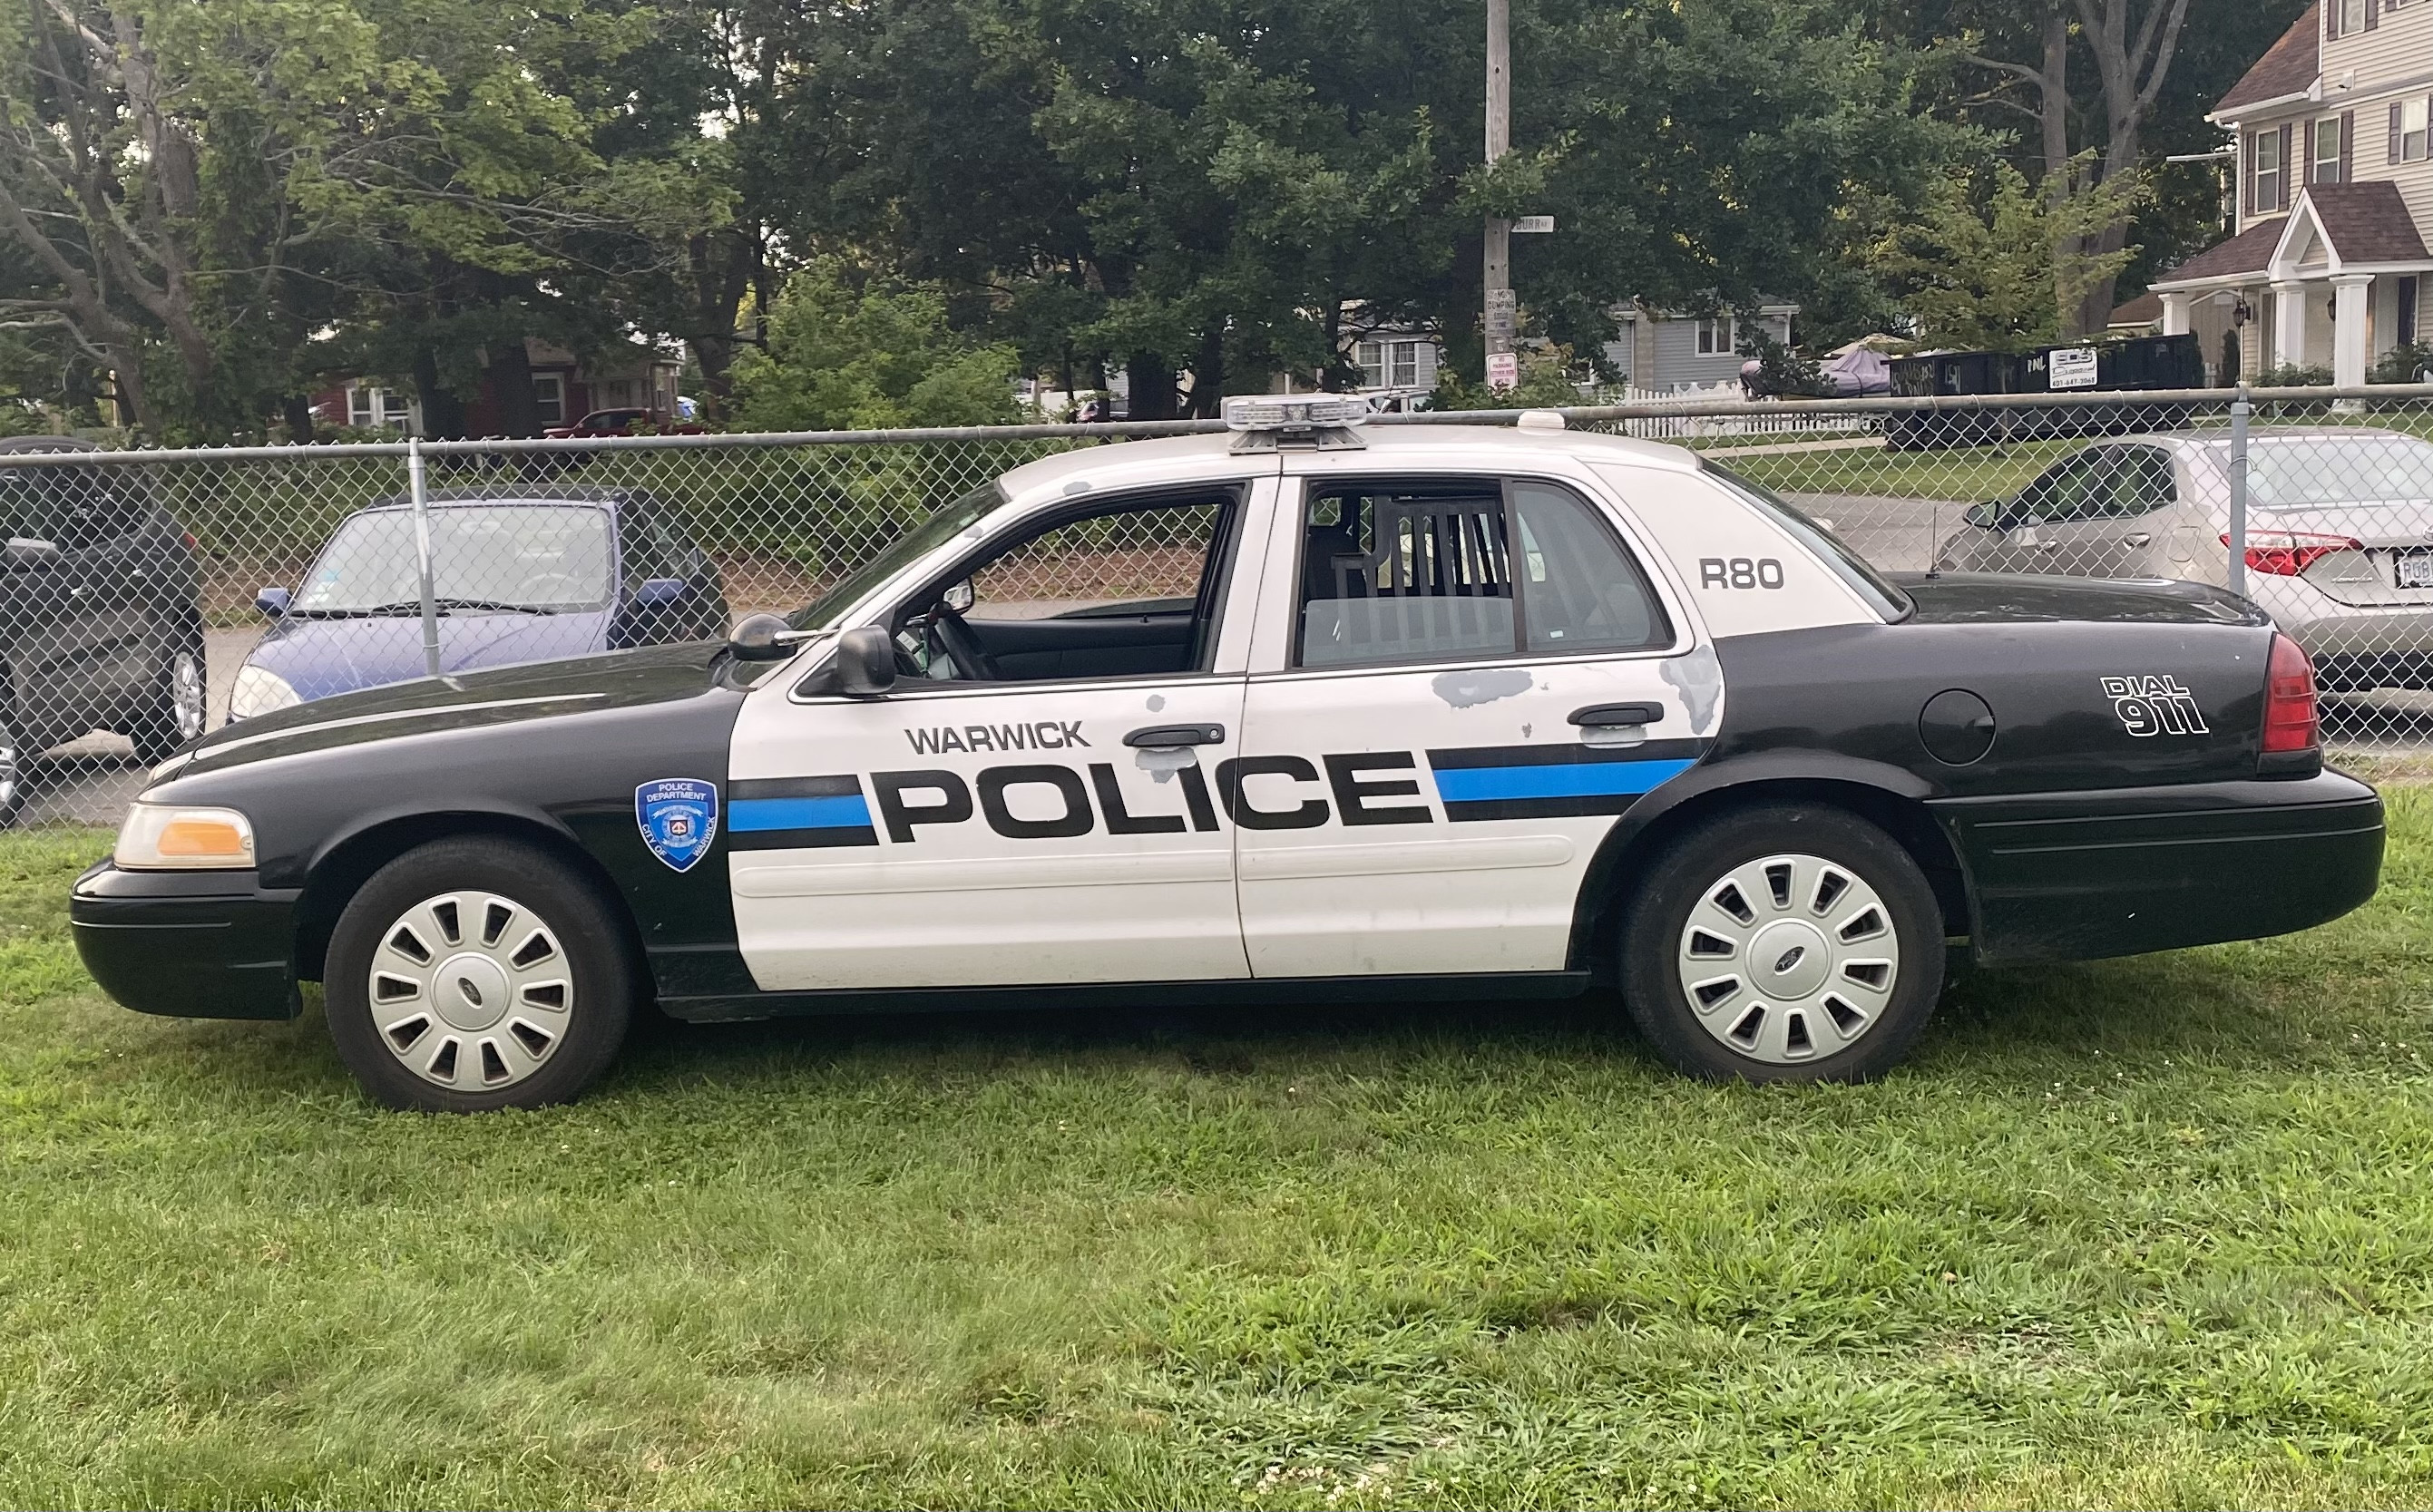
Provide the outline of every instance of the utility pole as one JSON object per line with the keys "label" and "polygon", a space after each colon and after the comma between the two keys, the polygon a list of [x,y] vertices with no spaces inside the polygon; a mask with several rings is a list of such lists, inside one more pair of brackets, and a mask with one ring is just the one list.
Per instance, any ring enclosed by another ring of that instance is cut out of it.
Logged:
{"label": "utility pole", "polygon": [[[1509,219],[1491,216],[1485,221],[1484,286],[1484,333],[1488,381],[1491,387],[1512,387],[1518,379],[1515,350],[1516,302],[1510,284],[1509,239],[1512,228]],[[1490,167],[1510,150],[1509,0],[1487,0],[1487,77],[1485,157]]]}

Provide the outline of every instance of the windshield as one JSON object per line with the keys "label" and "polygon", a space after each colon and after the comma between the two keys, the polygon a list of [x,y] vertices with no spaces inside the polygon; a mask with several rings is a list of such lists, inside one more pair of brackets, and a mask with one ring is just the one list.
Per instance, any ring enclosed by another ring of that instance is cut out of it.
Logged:
{"label": "windshield", "polygon": [[[2249,500],[2251,507],[2271,510],[2339,504],[2423,502],[2433,491],[2433,444],[2402,436],[2342,435],[2302,439],[2258,439],[2249,451]],[[2227,449],[2216,449],[2225,467]]]}
{"label": "windshield", "polygon": [[1887,621],[1905,620],[1915,608],[1906,592],[1881,575],[1841,540],[1770,490],[1708,459],[1705,469],[1781,525],[1839,576]]}
{"label": "windshield", "polygon": [[[434,595],[445,607],[520,609],[548,612],[602,608],[611,597],[609,524],[606,511],[597,506],[504,502],[435,507],[430,510]],[[418,608],[420,597],[414,515],[402,508],[383,508],[354,515],[340,526],[299,592],[290,612],[329,615],[394,612]]]}
{"label": "windshield", "polygon": [[963,532],[1007,502],[1007,496],[995,481],[966,495],[885,547],[876,556],[842,579],[808,605],[788,618],[793,629],[817,631],[828,628],[836,618],[893,574]]}

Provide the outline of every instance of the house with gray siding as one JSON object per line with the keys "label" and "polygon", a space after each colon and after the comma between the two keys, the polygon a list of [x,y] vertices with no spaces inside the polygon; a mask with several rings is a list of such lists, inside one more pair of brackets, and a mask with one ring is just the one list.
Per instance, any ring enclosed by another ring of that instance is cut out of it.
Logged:
{"label": "house with gray siding", "polygon": [[[1731,314],[1704,316],[1653,310],[1633,302],[1611,310],[1620,329],[1617,340],[1605,345],[1604,354],[1629,388],[1642,392],[1676,393],[1737,383],[1744,358],[1739,349],[1747,329]],[[1419,394],[1433,388],[1442,353],[1434,334],[1412,330],[1378,330],[1359,336],[1351,348],[1353,360],[1364,372],[1361,392],[1388,399]],[[1797,304],[1769,301],[1760,306],[1755,316],[1769,338],[1787,347]]]}
{"label": "house with gray siding", "polygon": [[2240,329],[2238,375],[2252,379],[2269,365],[2328,367],[2339,384],[2358,384],[2382,353],[2424,338],[2419,301],[2433,264],[2425,232],[2433,220],[2433,0],[2318,0],[2247,72],[2208,115],[2237,142],[2237,212],[2232,234],[2153,280],[2163,333],[2196,332],[2210,366],[2221,359],[2223,331]]}

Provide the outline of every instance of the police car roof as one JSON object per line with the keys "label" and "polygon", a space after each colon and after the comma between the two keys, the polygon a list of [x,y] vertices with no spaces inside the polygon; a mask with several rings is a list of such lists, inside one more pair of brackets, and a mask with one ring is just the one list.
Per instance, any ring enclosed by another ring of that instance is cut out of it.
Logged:
{"label": "police car roof", "polygon": [[[1010,499],[1018,503],[1036,501],[1043,493],[1057,496],[1148,485],[1236,478],[1274,454],[1234,452],[1235,432],[1127,442],[1085,448],[1031,462],[1009,471],[1000,481]],[[1523,430],[1506,426],[1371,423],[1356,432],[1382,472],[1425,467],[1439,457],[1451,466],[1477,467],[1476,454],[1483,450],[1540,455],[1557,453],[1608,463],[1682,472],[1697,471],[1701,465],[1694,453],[1683,448],[1585,431]]]}

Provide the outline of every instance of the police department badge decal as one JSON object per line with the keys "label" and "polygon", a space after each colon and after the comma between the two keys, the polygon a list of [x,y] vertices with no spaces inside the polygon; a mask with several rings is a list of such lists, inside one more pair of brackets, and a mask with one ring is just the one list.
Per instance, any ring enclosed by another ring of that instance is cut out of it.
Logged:
{"label": "police department badge decal", "polygon": [[658,779],[639,786],[636,792],[636,816],[643,840],[653,855],[678,874],[688,871],[708,852],[717,829],[719,799],[715,784],[699,779]]}

